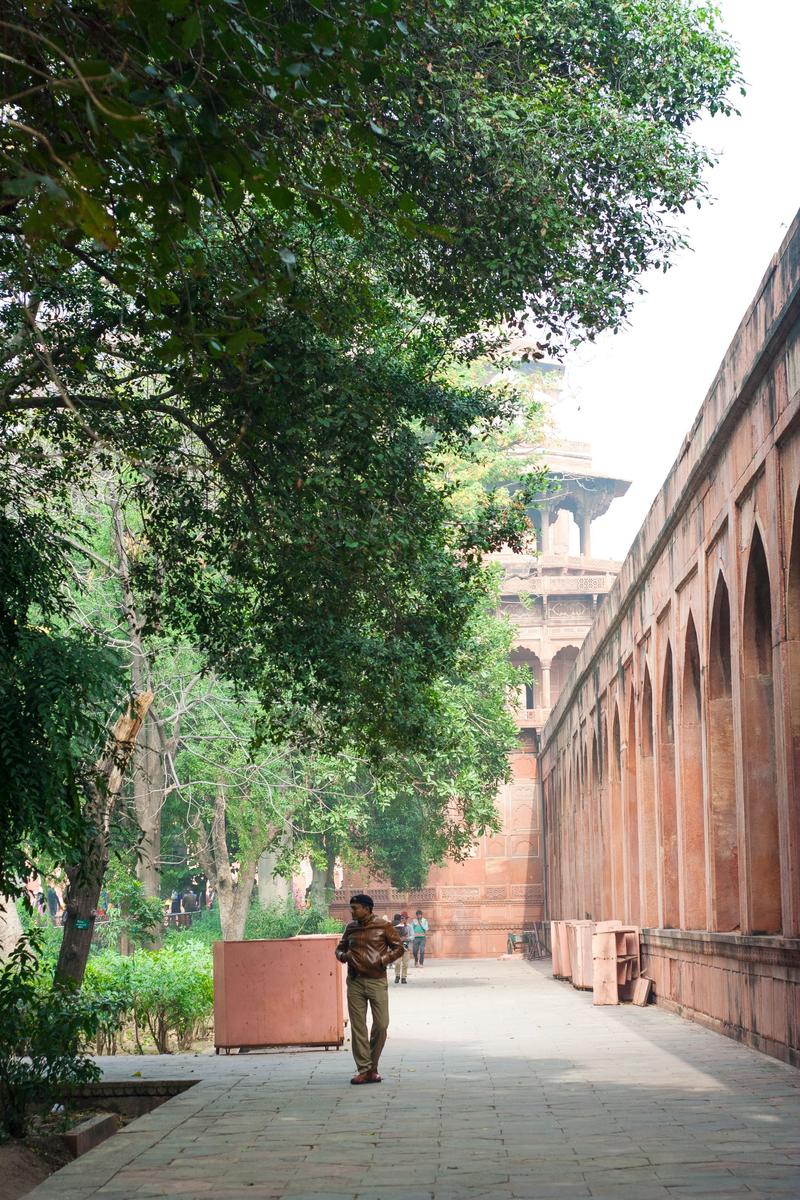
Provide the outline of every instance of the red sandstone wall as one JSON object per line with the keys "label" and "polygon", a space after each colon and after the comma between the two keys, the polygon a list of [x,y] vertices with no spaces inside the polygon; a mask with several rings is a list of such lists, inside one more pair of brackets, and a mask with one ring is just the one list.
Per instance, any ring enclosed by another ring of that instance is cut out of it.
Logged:
{"label": "red sandstone wall", "polygon": [[[798,1052],[800,936],[800,224],[796,220],[761,284],[686,440],[576,661],[571,677],[543,732],[541,761],[548,860],[549,916],[624,917],[651,929],[646,944],[657,999],[788,1059]],[[727,936],[721,941],[701,937],[696,930]]]}
{"label": "red sandstone wall", "polygon": [[422,908],[431,925],[427,951],[431,957],[487,957],[505,952],[508,931],[521,931],[543,916],[543,866],[535,754],[522,751],[512,756],[513,781],[500,789],[497,803],[503,825],[499,835],[482,839],[473,857],[432,870],[426,887],[417,892],[401,893],[361,872],[349,872],[335,896],[331,911],[334,916],[349,920],[348,898],[354,891],[365,890],[376,900],[376,911],[392,916],[395,911],[406,909],[412,916],[416,908]]}

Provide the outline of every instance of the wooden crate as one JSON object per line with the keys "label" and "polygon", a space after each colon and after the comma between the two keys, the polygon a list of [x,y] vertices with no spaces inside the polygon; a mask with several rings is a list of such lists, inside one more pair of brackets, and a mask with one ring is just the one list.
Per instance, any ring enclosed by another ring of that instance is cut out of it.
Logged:
{"label": "wooden crate", "polygon": [[593,973],[593,1004],[598,1005],[613,1005],[632,1000],[640,972],[639,929],[633,926],[620,926],[616,928],[601,928],[599,924],[592,939]]}
{"label": "wooden crate", "polygon": [[561,973],[560,953],[559,942],[557,932],[557,922],[551,920],[550,925],[551,954],[552,974],[555,978],[559,978]]}
{"label": "wooden crate", "polygon": [[575,988],[587,990],[592,990],[593,978],[592,938],[596,924],[590,920],[572,920],[566,922],[566,933],[569,947],[572,983]]}
{"label": "wooden crate", "polygon": [[566,980],[571,979],[571,966],[569,944],[567,934],[567,921],[551,921],[551,939],[552,973],[555,978]]}

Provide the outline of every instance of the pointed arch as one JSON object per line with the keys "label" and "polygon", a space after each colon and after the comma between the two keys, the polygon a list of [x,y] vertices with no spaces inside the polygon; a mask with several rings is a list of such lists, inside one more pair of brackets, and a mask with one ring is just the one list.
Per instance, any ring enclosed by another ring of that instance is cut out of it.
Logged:
{"label": "pointed arch", "polygon": [[707,925],[706,902],[706,866],[705,801],[703,779],[702,714],[700,652],[694,619],[690,611],[685,634],[681,699],[680,744],[682,829],[683,841],[683,895],[684,927],[691,929],[705,929]]}
{"label": "pointed arch", "polygon": [[524,668],[526,673],[521,688],[521,705],[524,710],[531,710],[542,706],[542,671],[540,659],[534,652],[527,649],[520,648],[512,653],[512,661],[516,667]]}
{"label": "pointed arch", "polygon": [[773,665],[771,585],[766,555],[760,531],[756,524],[752,537],[745,582],[742,627],[744,791],[749,883],[749,933],[780,933],[782,926],[780,864],[776,848],[779,844]]}
{"label": "pointed arch", "polygon": [[611,779],[612,771],[609,752],[609,736],[605,708],[599,708],[597,720],[597,738],[599,765],[598,810],[599,836],[596,849],[599,860],[598,865],[598,911],[601,915],[600,919],[608,919],[620,915],[614,908],[612,858],[615,835],[615,830],[611,796]]}
{"label": "pointed arch", "polygon": [[570,825],[572,831],[573,853],[574,860],[572,906],[571,911],[580,916],[582,909],[580,892],[584,868],[582,859],[581,846],[582,796],[581,788],[580,747],[576,736],[573,751],[573,775],[574,801]]}
{"label": "pointed arch", "polygon": [[611,916],[625,919],[625,880],[627,860],[624,845],[624,825],[622,787],[622,741],[618,706],[615,702],[611,728],[609,773],[611,797],[611,836],[610,840],[611,898]]}
{"label": "pointed arch", "polygon": [[603,881],[604,851],[607,835],[604,826],[602,799],[602,751],[597,726],[592,730],[591,749],[591,763],[590,818],[588,840],[588,850],[592,867],[591,914],[595,920],[607,919],[603,909]]}
{"label": "pointed arch", "polygon": [[790,853],[796,857],[800,852],[800,488],[795,503],[792,524],[792,532],[787,579],[787,669],[788,673],[787,688],[789,706],[791,743],[790,750],[791,759],[789,779],[789,807]]}
{"label": "pointed arch", "polygon": [[582,752],[583,803],[582,807],[581,836],[583,870],[581,882],[581,906],[583,918],[589,919],[592,915],[591,911],[593,903],[593,862],[591,850],[591,814],[593,810],[592,797],[592,783],[589,770],[589,751],[584,733]]}
{"label": "pointed arch", "polygon": [[617,778],[621,780],[622,767],[621,730],[619,714],[619,707],[615,702],[614,711],[614,715],[612,727],[612,768]]}
{"label": "pointed arch", "polygon": [[640,728],[642,765],[641,782],[641,844],[642,900],[643,904],[642,923],[653,928],[659,924],[658,904],[657,832],[654,745],[654,716],[653,693],[649,670],[645,664],[642,694]]}
{"label": "pointed arch", "polygon": [[708,654],[708,731],[712,905],[712,928],[717,931],[733,931],[740,928],[739,855],[736,803],[732,684],[730,606],[728,589],[721,571],[716,582],[711,618]]}
{"label": "pointed arch", "polygon": [[579,647],[572,645],[562,647],[556,652],[551,661],[550,676],[551,704],[555,705],[575,662],[579,652]]}
{"label": "pointed arch", "polygon": [[559,912],[573,911],[567,900],[567,891],[574,864],[564,857],[564,847],[563,842],[566,823],[565,816],[565,806],[570,804],[572,793],[571,753],[567,749],[562,758],[562,783],[554,804],[555,812],[554,820],[549,827],[551,831],[556,833],[554,875],[558,881],[555,893],[559,898],[560,906]]}
{"label": "pointed arch", "polygon": [[676,928],[679,924],[678,859],[675,754],[675,727],[673,665],[671,645],[668,640],[666,647],[662,678],[660,718],[659,725],[659,804],[662,878],[662,923],[665,928]]}
{"label": "pointed arch", "polygon": [[638,774],[637,765],[635,703],[633,689],[631,688],[628,706],[627,736],[625,753],[624,792],[627,899],[627,918],[634,924],[640,924],[639,820],[638,801]]}

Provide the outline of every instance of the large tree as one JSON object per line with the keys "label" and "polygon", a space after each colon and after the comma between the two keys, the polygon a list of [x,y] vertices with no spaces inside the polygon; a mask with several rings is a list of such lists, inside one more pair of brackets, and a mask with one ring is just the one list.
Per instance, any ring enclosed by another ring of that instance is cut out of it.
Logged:
{"label": "large tree", "polygon": [[[313,269],[315,246],[303,233],[331,222],[355,238],[361,286],[373,289],[377,231],[381,256],[403,287],[434,311],[454,317],[464,332],[524,309],[561,334],[576,324],[592,331],[620,318],[631,283],[645,265],[668,256],[676,241],[666,217],[703,192],[702,169],[708,159],[687,130],[702,112],[728,111],[737,62],[714,5],[683,0],[550,0],[538,2],[471,0],[416,9],[400,0],[334,0],[324,5],[210,0],[192,7],[184,0],[49,0],[46,27],[26,0],[10,0],[3,13],[6,118],[2,149],[8,176],[4,188],[9,224],[36,245],[55,244],[65,265],[90,261],[99,274],[105,267],[130,301],[208,346],[216,332],[194,322],[180,287],[203,262],[209,221],[223,220],[232,254],[256,291],[245,296],[237,287],[220,298],[223,338],[241,333],[267,293],[291,296],[291,274]],[[253,197],[263,199],[264,217],[255,231],[248,218]],[[323,293],[312,306],[317,316],[333,316]]]}
{"label": "large tree", "polygon": [[[526,526],[523,503],[490,501],[476,514],[455,511],[441,472],[442,453],[464,447],[513,413],[508,396],[453,382],[445,368],[483,348],[503,322],[534,320],[560,342],[619,322],[641,269],[668,261],[677,239],[669,218],[704,193],[705,154],[687,128],[703,111],[727,111],[737,66],[728,39],[714,28],[714,9],[673,0],[550,0],[537,6],[468,2],[412,12],[394,0],[315,5],[173,0],[50,0],[45,23],[24,0],[10,0],[0,17],[5,46],[2,121],[0,432],[4,463],[25,485],[3,502],[13,535],[35,522],[50,596],[57,594],[64,565],[58,557],[75,487],[89,488],[96,471],[113,472],[142,533],[135,570],[149,630],[181,630],[222,671],[258,693],[272,729],[352,745],[373,758],[385,747],[423,749],[436,724],[429,711],[438,681],[454,669],[471,620],[485,593],[481,556],[504,541],[520,545]],[[39,814],[56,808],[75,773],[73,740],[68,755],[33,807],[14,790],[6,795],[18,841],[45,829]],[[35,589],[29,588],[9,626],[17,655],[21,628],[38,637]],[[13,721],[23,726],[36,681],[18,676]]]}
{"label": "large tree", "polygon": [[499,819],[495,803],[498,786],[509,778],[509,755],[518,742],[511,706],[519,685],[519,673],[508,657],[515,632],[507,621],[493,614],[490,596],[484,609],[473,615],[456,662],[432,687],[427,710],[430,723],[427,753],[388,752],[377,762],[361,761],[355,751],[307,763],[304,792],[298,795],[291,816],[294,854],[310,848],[321,878],[330,874],[334,857],[366,863],[375,874],[403,889],[422,887],[431,867],[450,859],[465,859],[479,837],[498,828]]}

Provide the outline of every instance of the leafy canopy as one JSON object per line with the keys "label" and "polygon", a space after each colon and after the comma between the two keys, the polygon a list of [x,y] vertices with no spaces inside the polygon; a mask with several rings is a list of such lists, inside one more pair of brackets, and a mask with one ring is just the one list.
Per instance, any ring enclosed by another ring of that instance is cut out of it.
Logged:
{"label": "leafy canopy", "polygon": [[[0,17],[5,56],[0,124],[0,435],[4,446],[0,479],[13,470],[20,486],[5,494],[0,601],[9,610],[4,665],[19,685],[4,692],[8,730],[64,715],[39,741],[57,769],[49,780],[23,780],[13,837],[49,830],[48,814],[62,812],[104,701],[77,660],[97,662],[91,643],[34,646],[48,618],[39,594],[61,595],[74,492],[108,473],[122,478],[125,503],[138,512],[135,564],[151,630],[183,633],[223,673],[256,693],[272,725],[368,752],[423,747],[439,736],[436,683],[454,670],[471,621],[487,592],[480,557],[504,542],[520,546],[527,530],[523,504],[457,511],[441,463],[514,415],[510,398],[453,379],[449,367],[482,351],[509,322],[534,321],[556,345],[620,322],[643,267],[667,263],[679,239],[670,218],[703,194],[707,154],[691,139],[690,123],[703,112],[728,112],[738,65],[712,8],[680,0],[442,1],[418,12],[396,0],[279,4],[238,0],[8,0]],[[54,648],[59,660],[48,678],[72,680],[76,688],[43,694],[32,663]],[[33,528],[48,554],[23,557],[19,575],[10,550]]]}
{"label": "leafy canopy", "polygon": [[[370,273],[378,256],[395,282],[435,312],[453,317],[462,333],[525,309],[558,334],[578,325],[592,331],[620,319],[632,281],[645,265],[667,259],[676,240],[664,218],[704,191],[700,175],[708,157],[686,131],[702,112],[730,112],[729,89],[738,79],[735,55],[713,5],[681,0],[577,0],[440,2],[421,11],[399,0],[335,0],[319,5],[214,0],[192,7],[187,0],[53,0],[41,5],[9,0],[2,23],[7,54],[3,145],[5,210],[32,246],[57,245],[63,264],[83,261],[93,243],[112,254],[114,281],[131,301],[210,347],[221,335],[195,322],[182,292],[187,279],[203,269],[209,223],[222,224],[246,285],[222,300],[236,354],[254,332],[246,321],[276,291],[295,304],[294,275],[313,269],[314,250],[306,231],[334,227],[352,238],[363,287],[375,288]],[[301,303],[322,317],[325,299],[303,296]],[[264,214],[255,229],[248,218],[255,200]]]}

